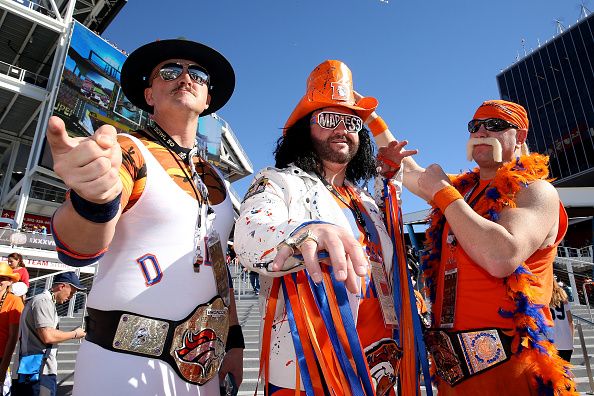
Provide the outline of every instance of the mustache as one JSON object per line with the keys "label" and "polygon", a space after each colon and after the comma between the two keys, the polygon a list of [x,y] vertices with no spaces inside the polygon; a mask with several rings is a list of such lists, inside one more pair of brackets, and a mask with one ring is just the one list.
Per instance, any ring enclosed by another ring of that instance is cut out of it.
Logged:
{"label": "mustache", "polygon": [[169,93],[174,94],[179,91],[186,91],[191,93],[194,94],[194,92],[191,88],[183,86],[178,86]]}
{"label": "mustache", "polygon": [[473,147],[477,145],[489,145],[493,147],[493,158],[495,162],[502,162],[502,147],[500,142],[496,138],[490,137],[484,138],[469,138],[467,145],[467,158],[469,161],[473,161],[472,153]]}

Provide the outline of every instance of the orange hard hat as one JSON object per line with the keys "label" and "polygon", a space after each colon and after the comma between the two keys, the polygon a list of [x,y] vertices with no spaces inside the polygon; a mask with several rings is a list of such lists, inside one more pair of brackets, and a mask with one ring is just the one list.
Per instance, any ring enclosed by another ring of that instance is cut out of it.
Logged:
{"label": "orange hard hat", "polygon": [[315,68],[310,74],[307,80],[307,84],[306,93],[299,102],[289,117],[285,125],[285,131],[293,125],[300,119],[310,113],[321,108],[337,106],[352,109],[360,117],[365,121],[378,105],[377,99],[372,97],[364,97],[356,102],[353,91],[353,84],[351,71],[346,64],[337,60],[326,60]]}

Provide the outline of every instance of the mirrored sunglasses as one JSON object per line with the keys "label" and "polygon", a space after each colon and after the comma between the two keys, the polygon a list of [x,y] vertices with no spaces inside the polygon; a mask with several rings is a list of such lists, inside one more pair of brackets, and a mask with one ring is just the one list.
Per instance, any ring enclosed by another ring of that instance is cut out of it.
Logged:
{"label": "mirrored sunglasses", "polygon": [[519,129],[519,127],[502,119],[496,118],[489,118],[484,120],[472,119],[468,124],[468,131],[471,133],[476,133],[480,128],[482,124],[487,131],[494,132],[500,132],[505,130],[511,128]]}
{"label": "mirrored sunglasses", "polygon": [[178,78],[183,74],[184,70],[186,70],[192,80],[201,85],[208,84],[210,77],[208,73],[201,66],[193,64],[188,65],[184,65],[179,63],[169,63],[162,66],[157,73],[164,81],[172,81]]}
{"label": "mirrored sunglasses", "polygon": [[338,113],[325,111],[321,111],[312,121],[312,124],[317,121],[317,124],[321,127],[328,130],[333,130],[342,122],[345,128],[346,132],[351,133],[357,133],[362,130],[363,126],[363,121],[360,117],[355,115]]}

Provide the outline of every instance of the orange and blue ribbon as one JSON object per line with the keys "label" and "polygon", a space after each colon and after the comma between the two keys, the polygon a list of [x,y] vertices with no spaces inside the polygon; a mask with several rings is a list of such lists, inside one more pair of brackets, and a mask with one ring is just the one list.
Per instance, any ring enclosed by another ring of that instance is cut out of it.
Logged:
{"label": "orange and blue ribbon", "polygon": [[348,301],[348,295],[344,283],[335,280],[331,267],[322,263],[323,281],[316,285],[305,271],[283,276],[281,282],[287,314],[303,387],[307,396],[314,395],[361,396],[373,396],[374,392],[365,356],[358,337],[354,320]]}
{"label": "orange and blue ribbon", "polygon": [[394,339],[403,350],[399,376],[401,394],[406,395],[420,394],[420,383],[418,373],[422,369],[427,395],[432,396],[432,389],[430,379],[429,367],[420,319],[416,311],[416,302],[411,280],[406,261],[401,213],[397,198],[396,187],[385,178],[383,194],[386,225],[394,248],[392,265],[393,283],[393,293],[394,305],[400,329],[394,331]]}

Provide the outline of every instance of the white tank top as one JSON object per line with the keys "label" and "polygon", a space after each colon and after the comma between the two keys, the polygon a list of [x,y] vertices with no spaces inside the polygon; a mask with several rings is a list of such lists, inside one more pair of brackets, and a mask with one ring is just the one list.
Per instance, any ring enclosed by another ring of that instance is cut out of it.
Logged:
{"label": "white tank top", "polygon": [[[142,142],[134,137],[127,135],[136,145],[144,157],[147,169],[146,185],[139,200],[119,218],[110,248],[99,262],[98,271],[88,299],[88,307],[104,310],[123,310],[155,317],[177,320],[184,318],[197,306],[208,301],[217,294],[212,268],[203,265],[198,273],[193,270],[194,247],[194,232],[198,209],[198,202],[175,183]],[[201,227],[201,244],[213,223],[220,236],[224,252],[233,221],[232,204],[227,190],[225,201],[214,206],[215,218],[203,216],[203,223],[211,223]]]}

